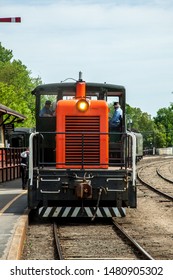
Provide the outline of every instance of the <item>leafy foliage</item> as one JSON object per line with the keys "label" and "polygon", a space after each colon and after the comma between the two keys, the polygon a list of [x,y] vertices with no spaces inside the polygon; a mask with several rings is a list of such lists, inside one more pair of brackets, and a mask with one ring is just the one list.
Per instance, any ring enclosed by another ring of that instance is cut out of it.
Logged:
{"label": "leafy foliage", "polygon": [[32,89],[42,82],[40,78],[32,78],[31,73],[27,68],[20,60],[12,60],[13,55],[11,50],[6,50],[0,43],[0,99],[2,104],[13,109],[26,116],[27,118],[25,122],[23,122],[22,126],[27,127],[35,127],[35,100],[31,93]]}
{"label": "leafy foliage", "polygon": [[3,47],[0,41],[0,62],[4,63],[7,62],[8,62],[12,59],[13,55],[11,50],[8,50]]}
{"label": "leafy foliage", "polygon": [[[173,104],[172,104],[167,108],[162,108],[158,110],[157,115],[154,119],[154,121],[157,126],[162,134],[164,134],[164,143],[162,143],[162,146],[167,147],[173,146]],[[163,139],[163,136],[162,137]]]}

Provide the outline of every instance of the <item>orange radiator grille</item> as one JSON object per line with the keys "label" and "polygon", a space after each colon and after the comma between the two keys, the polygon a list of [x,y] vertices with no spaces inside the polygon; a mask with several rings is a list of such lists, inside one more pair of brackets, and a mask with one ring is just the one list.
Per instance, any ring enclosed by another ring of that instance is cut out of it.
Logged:
{"label": "orange radiator grille", "polygon": [[65,130],[66,134],[65,139],[65,158],[66,164],[94,165],[99,165],[100,161],[100,116],[66,116],[65,121]]}

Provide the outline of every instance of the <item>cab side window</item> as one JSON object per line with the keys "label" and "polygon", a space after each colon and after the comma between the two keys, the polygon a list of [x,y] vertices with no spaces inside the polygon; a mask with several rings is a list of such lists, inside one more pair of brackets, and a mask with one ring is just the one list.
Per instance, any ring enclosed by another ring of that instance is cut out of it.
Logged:
{"label": "cab side window", "polygon": [[[41,96],[40,97],[40,106],[39,117],[51,117],[55,116],[56,106],[56,97],[58,96],[52,95],[48,96],[50,95],[44,96],[45,95]],[[48,97],[48,99],[45,98]]]}

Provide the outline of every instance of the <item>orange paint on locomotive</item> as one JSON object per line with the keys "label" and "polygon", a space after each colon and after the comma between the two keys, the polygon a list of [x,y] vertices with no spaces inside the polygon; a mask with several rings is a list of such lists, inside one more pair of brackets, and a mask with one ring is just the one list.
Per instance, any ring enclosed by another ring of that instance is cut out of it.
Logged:
{"label": "orange paint on locomotive", "polygon": [[[60,100],[57,105],[56,112],[57,119],[56,120],[56,168],[87,168],[89,169],[108,168],[108,149],[109,145],[108,134],[108,106],[105,100],[88,100],[85,95],[85,82],[78,82],[76,85],[76,95],[74,99],[68,100]],[[84,103],[84,111],[80,111],[78,107],[81,101],[87,102],[86,107]]]}

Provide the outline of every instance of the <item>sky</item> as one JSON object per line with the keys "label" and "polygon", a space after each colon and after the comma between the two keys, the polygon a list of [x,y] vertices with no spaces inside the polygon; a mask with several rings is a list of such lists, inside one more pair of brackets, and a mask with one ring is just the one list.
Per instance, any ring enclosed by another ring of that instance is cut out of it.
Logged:
{"label": "sky", "polygon": [[35,78],[39,76],[43,83],[56,83],[70,77],[78,80],[79,71],[83,72],[83,79],[87,82],[109,83],[113,84],[122,85],[126,88],[126,101],[132,107],[139,108],[153,117],[157,115],[157,111],[161,108],[168,108],[173,101],[173,0],[116,0],[0,0],[0,17],[21,17],[21,23],[0,23],[0,41],[3,47],[12,50],[14,59],[21,60],[24,65],[31,71],[31,76]]}

